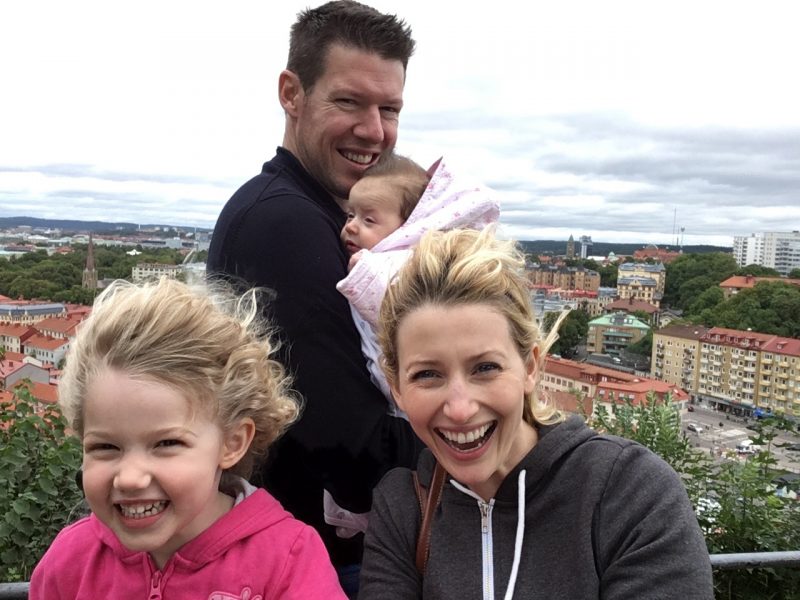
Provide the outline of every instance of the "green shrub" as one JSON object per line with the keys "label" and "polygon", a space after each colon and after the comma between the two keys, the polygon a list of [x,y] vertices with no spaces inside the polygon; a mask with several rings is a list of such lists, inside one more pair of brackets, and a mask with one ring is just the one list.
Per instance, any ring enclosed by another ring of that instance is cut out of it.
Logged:
{"label": "green shrub", "polygon": [[0,402],[0,581],[29,581],[32,570],[58,532],[72,520],[71,516],[82,503],[82,496],[73,478],[81,464],[82,449],[78,439],[66,434],[66,422],[56,406],[40,403],[32,398],[29,388],[22,386],[15,391],[15,402]]}

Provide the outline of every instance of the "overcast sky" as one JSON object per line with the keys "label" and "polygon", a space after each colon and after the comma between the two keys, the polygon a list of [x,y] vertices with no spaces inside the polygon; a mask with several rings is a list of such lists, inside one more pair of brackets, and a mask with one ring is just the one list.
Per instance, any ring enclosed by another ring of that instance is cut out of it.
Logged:
{"label": "overcast sky", "polygon": [[[800,4],[794,1],[632,0],[445,2],[375,0],[374,7],[403,16],[412,27],[418,47],[409,67],[397,150],[427,165],[442,155],[454,171],[468,172],[499,192],[504,234],[519,239],[559,239],[590,234],[595,241],[673,243],[683,226],[685,243],[732,244],[732,235],[800,229],[800,80],[798,76]],[[31,0],[1,3],[0,18],[0,215],[213,226],[221,207],[242,182],[257,173],[282,139],[283,116],[277,101],[277,75],[285,65],[289,28],[297,12],[309,4],[293,0],[236,2]]]}

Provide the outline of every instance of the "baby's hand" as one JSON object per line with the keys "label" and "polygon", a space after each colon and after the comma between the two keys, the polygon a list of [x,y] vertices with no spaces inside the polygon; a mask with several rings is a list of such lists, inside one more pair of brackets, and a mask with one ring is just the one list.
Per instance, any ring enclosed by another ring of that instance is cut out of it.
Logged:
{"label": "baby's hand", "polygon": [[348,272],[352,270],[360,259],[364,250],[362,249],[353,254],[350,258],[348,264]]}

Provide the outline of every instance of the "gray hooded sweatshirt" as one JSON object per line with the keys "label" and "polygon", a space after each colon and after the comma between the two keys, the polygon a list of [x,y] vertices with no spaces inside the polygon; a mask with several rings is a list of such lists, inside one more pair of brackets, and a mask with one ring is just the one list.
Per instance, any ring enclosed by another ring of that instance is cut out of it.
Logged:
{"label": "gray hooded sweatshirt", "polygon": [[[597,434],[574,415],[561,424],[539,427],[539,441],[532,451],[511,471],[488,504],[448,476],[432,526],[430,554],[424,581],[415,568],[415,549],[421,520],[410,469],[397,468],[388,473],[375,491],[361,574],[360,599],[492,600],[499,599],[583,600],[714,599],[709,556],[693,510],[681,480],[671,467],[642,445],[617,437]],[[422,485],[429,485],[435,459],[427,449],[419,459],[418,472]]]}

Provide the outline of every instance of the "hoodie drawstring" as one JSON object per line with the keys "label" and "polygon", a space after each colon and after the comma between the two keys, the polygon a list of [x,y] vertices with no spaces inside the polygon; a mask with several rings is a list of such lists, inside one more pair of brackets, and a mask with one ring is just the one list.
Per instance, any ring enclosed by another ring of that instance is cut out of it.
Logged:
{"label": "hoodie drawstring", "polygon": [[503,600],[511,600],[513,596],[520,563],[525,525],[525,480],[526,472],[524,469],[520,471],[518,479],[518,518],[515,541],[514,557],[506,593]]}

